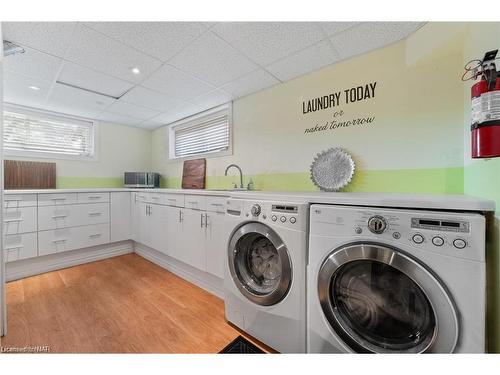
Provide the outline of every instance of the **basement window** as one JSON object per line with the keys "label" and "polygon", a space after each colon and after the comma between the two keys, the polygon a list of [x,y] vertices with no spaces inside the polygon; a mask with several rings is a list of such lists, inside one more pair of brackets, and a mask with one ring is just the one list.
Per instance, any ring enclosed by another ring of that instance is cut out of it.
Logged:
{"label": "basement window", "polygon": [[230,155],[232,146],[231,143],[232,118],[231,113],[231,104],[212,109],[176,122],[170,125],[168,129],[169,141],[169,159],[186,159],[201,156],[217,156]]}
{"label": "basement window", "polygon": [[3,126],[4,150],[6,155],[11,156],[59,159],[78,159],[95,160],[95,142],[96,124],[92,121],[42,111],[6,106],[3,113]]}

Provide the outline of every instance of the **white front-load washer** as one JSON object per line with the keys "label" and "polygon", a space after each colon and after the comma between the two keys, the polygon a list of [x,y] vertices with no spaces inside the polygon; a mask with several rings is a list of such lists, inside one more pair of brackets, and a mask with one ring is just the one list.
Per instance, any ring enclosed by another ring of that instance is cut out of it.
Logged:
{"label": "white front-load washer", "polygon": [[310,209],[310,232],[308,278],[308,307],[307,350],[312,353],[356,352],[361,353],[485,353],[485,306],[486,302],[485,261],[485,217],[479,213],[452,212],[348,206],[312,205]]}
{"label": "white front-load washer", "polygon": [[278,201],[274,196],[272,201],[262,200],[228,199],[226,213],[227,224],[233,229],[228,242],[224,285],[225,292],[224,297],[226,319],[261,342],[282,353],[304,353],[306,349],[306,275],[308,224],[308,204],[301,201]]}

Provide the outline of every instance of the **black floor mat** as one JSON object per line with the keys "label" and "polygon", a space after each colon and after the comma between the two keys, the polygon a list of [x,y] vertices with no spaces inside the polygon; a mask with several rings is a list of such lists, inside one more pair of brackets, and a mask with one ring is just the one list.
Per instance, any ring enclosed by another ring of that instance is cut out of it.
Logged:
{"label": "black floor mat", "polygon": [[256,346],[241,336],[239,336],[229,344],[223,349],[218,354],[261,354],[266,353],[260,349]]}

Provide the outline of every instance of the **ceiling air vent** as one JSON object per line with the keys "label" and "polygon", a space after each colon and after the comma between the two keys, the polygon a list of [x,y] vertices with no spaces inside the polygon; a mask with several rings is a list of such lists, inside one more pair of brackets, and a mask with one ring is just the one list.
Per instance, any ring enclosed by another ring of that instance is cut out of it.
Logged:
{"label": "ceiling air vent", "polygon": [[5,40],[3,40],[3,45],[4,55],[5,57],[19,53],[23,53],[26,51],[22,47],[12,42]]}

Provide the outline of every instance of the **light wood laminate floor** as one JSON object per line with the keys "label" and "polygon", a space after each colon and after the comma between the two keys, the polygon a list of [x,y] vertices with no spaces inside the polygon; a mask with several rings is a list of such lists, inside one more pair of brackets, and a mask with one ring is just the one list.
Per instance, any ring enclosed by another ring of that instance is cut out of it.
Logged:
{"label": "light wood laminate floor", "polygon": [[241,333],[224,320],[224,308],[222,300],[135,254],[121,256],[40,275],[8,283],[6,287],[8,315],[8,333],[1,341],[2,346],[18,347],[33,346],[49,346],[51,352],[92,353],[217,353]]}

